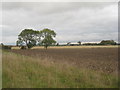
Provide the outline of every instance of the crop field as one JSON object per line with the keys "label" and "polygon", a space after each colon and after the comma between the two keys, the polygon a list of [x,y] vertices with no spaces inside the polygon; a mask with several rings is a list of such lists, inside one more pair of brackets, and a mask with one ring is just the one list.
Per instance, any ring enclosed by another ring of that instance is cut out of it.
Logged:
{"label": "crop field", "polygon": [[[72,49],[77,48],[118,48],[120,46],[115,45],[117,46],[111,45],[109,45],[105,46],[107,45],[103,46],[99,45],[94,46],[96,45],[92,46],[88,46],[82,45],[84,46],[51,46],[48,48],[53,49],[66,49],[67,47],[67,49],[71,48],[69,49],[74,48]],[[36,46],[31,49],[44,49],[44,47],[42,46]],[[12,49],[20,49],[20,47],[16,46],[12,46]]]}
{"label": "crop field", "polygon": [[48,50],[46,50],[42,48],[37,49],[37,48],[27,50],[11,49],[13,50],[3,51],[3,87],[6,88],[20,88],[18,87],[26,88],[24,87],[31,88],[42,88],[46,87],[51,88],[67,88],[71,87],[76,88],[117,88],[118,86],[118,48],[116,47],[110,48],[112,47],[102,48],[55,48],[51,47],[53,48],[48,48]]}

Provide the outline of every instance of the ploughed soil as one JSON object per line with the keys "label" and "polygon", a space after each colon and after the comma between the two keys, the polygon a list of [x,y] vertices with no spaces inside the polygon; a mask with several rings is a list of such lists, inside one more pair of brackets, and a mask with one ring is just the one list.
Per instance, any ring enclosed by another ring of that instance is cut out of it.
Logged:
{"label": "ploughed soil", "polygon": [[98,71],[109,73],[116,73],[118,69],[117,70],[118,66],[118,48],[73,48],[75,49],[70,48],[68,49],[47,49],[49,50],[42,49],[38,49],[22,50],[10,50],[10,52],[12,52],[23,55],[27,56],[34,57],[35,61],[38,57],[41,60],[48,59],[46,60],[51,60],[51,62],[65,63],[72,64],[74,66],[81,68],[85,68],[93,70]]}

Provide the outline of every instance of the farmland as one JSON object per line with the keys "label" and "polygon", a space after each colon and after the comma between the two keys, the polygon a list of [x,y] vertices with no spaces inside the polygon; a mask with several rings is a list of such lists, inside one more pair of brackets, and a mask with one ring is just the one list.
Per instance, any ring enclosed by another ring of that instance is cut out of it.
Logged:
{"label": "farmland", "polygon": [[27,50],[11,49],[13,50],[3,51],[3,87],[6,88],[16,88],[21,87],[26,88],[24,87],[31,88],[38,88],[42,87],[42,88],[46,87],[53,88],[67,88],[71,87],[76,88],[114,88],[118,87],[117,84],[118,80],[117,76],[118,66],[118,48],[116,47],[109,47],[105,46],[107,47],[84,47],[80,48],[76,47],[72,48],[65,47],[58,48],[60,47],[52,47],[47,49],[49,50],[46,50],[42,48],[35,48]]}

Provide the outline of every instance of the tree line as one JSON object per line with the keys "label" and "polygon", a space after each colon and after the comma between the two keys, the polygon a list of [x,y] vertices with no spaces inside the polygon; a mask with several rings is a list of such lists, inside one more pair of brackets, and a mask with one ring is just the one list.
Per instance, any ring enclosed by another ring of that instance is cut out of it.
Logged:
{"label": "tree line", "polygon": [[[48,47],[49,46],[73,46],[88,45],[120,45],[119,43],[117,43],[113,40],[103,40],[99,43],[85,43],[81,44],[81,41],[78,41],[77,44],[72,44],[74,43],[69,42],[65,44],[60,45],[60,44],[55,41],[54,39],[56,36],[56,32],[53,30],[46,28],[45,29],[38,31],[39,30],[27,29],[22,30],[18,36],[18,40],[16,42],[16,46],[22,47],[20,48],[23,49],[27,49],[27,48],[29,49],[35,46],[44,46],[46,50]],[[0,48],[5,49],[11,49],[12,46],[6,45],[1,44],[0,47]]]}
{"label": "tree line", "polygon": [[[63,46],[74,46],[87,45],[120,45],[119,43],[117,43],[113,40],[102,40],[101,42],[97,43],[83,43],[82,45],[81,41],[79,41],[75,44],[74,44],[70,42],[69,42],[66,44],[60,45]],[[59,45],[60,46],[58,43],[57,47]]]}

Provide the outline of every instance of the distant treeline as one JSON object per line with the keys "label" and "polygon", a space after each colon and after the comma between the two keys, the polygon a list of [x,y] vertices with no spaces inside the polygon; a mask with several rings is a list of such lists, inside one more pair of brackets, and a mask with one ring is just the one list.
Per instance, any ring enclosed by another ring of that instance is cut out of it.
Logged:
{"label": "distant treeline", "polygon": [[0,49],[11,49],[12,46],[5,45],[2,43],[1,42]]}
{"label": "distant treeline", "polygon": [[85,43],[82,45],[118,45],[118,43],[117,43],[113,40],[103,40],[99,43]]}
{"label": "distant treeline", "polygon": [[[80,41],[79,41],[75,44],[74,44],[70,42],[69,42],[65,44],[61,44],[57,43],[53,45],[50,46],[79,46],[83,45],[87,46],[91,45],[89,46],[100,45],[120,45],[120,43],[117,43],[113,40],[103,40],[99,43],[83,43],[82,45]],[[1,42],[0,49],[11,49],[13,47],[15,46],[9,45],[5,45],[2,43]],[[21,50],[22,49],[26,49],[26,46],[22,46]],[[35,45],[38,46],[44,46],[42,45]]]}
{"label": "distant treeline", "polygon": [[118,43],[113,40],[103,40],[99,43],[83,43],[82,45],[80,41],[75,44],[74,44],[70,42],[69,42],[66,44],[59,45],[59,43],[56,44],[56,46],[74,46],[87,45],[120,45],[120,43]]}

